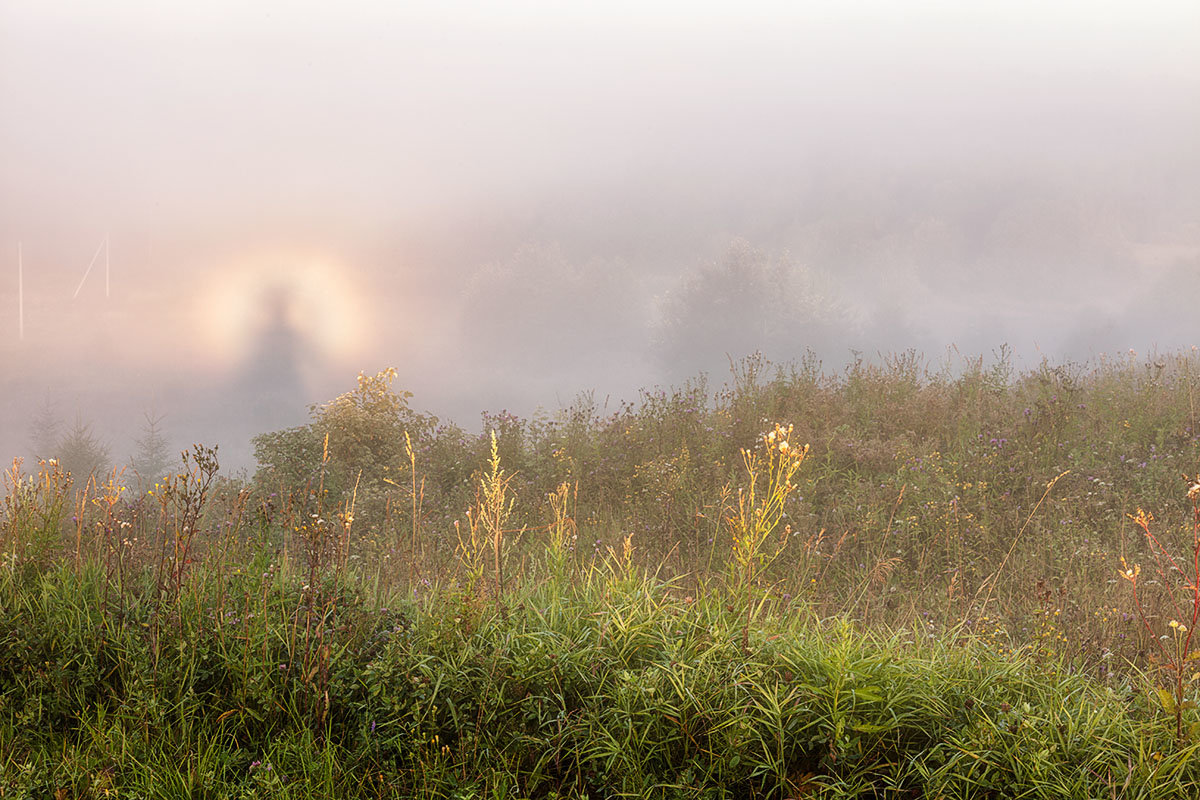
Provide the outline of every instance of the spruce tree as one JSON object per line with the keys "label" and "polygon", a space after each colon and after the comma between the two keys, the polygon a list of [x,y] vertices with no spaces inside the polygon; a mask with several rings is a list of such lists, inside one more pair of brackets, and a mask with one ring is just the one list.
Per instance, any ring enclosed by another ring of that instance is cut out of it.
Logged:
{"label": "spruce tree", "polygon": [[34,458],[39,461],[52,459],[58,456],[56,452],[62,433],[63,422],[57,411],[56,405],[48,393],[46,397],[30,424],[30,444]]}
{"label": "spruce tree", "polygon": [[142,486],[151,486],[168,472],[171,462],[168,442],[163,430],[162,423],[165,415],[148,411],[144,413],[145,420],[141,434],[135,441],[137,449],[131,461],[131,467]]}
{"label": "spruce tree", "polygon": [[84,423],[82,416],[77,415],[75,423],[60,440],[57,446],[55,455],[64,471],[70,473],[76,486],[83,487],[89,479],[103,480],[111,468],[109,447],[93,433],[91,423]]}

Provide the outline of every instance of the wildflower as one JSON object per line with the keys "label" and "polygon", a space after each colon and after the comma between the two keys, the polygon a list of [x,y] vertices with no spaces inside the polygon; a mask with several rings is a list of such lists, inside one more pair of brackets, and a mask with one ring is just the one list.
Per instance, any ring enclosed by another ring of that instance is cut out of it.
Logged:
{"label": "wildflower", "polygon": [[1124,569],[1118,571],[1122,577],[1131,582],[1135,582],[1140,572],[1140,565],[1136,564],[1131,568],[1128,565],[1123,556],[1121,560]]}

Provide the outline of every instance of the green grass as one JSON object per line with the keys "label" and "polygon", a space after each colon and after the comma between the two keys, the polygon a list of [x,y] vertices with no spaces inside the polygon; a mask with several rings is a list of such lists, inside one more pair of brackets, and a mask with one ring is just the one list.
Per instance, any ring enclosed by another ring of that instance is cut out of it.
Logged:
{"label": "green grass", "polygon": [[[104,484],[79,490],[47,464],[38,475],[8,474],[0,533],[0,797],[473,797],[1182,798],[1200,796],[1196,666],[1188,631],[1197,621],[1194,577],[1161,566],[1163,551],[1190,564],[1198,517],[1180,475],[1198,471],[1193,399],[1197,358],[1189,353],[1153,361],[1042,368],[1014,378],[1005,362],[930,375],[908,356],[826,377],[812,364],[773,373],[754,359],[739,365],[732,385],[710,395],[701,383],[645,395],[640,404],[605,415],[583,400],[552,418],[487,417],[480,437],[411,411],[384,373],[314,413],[311,425],[261,438],[262,470],[246,484],[216,477],[212,453],[198,448],[174,477],[149,491]],[[779,431],[792,425],[791,444],[811,443],[804,462],[776,459]],[[1117,571],[1141,564],[1138,598]],[[1126,515],[1151,510],[1153,539]]]}
{"label": "green grass", "polygon": [[[303,594],[279,576],[229,577],[222,591],[240,602],[221,605],[214,582],[192,588],[168,609],[134,598],[117,622],[98,612],[104,570],[61,565],[21,584],[5,583],[0,685],[3,689],[0,776],[8,796],[103,796],[106,788],[124,796],[545,796],[792,797],[1099,797],[1130,782],[1140,797],[1188,797],[1200,790],[1200,766],[1193,743],[1175,740],[1170,723],[1135,681],[1110,686],[1027,655],[1002,656],[972,637],[864,631],[843,618],[821,620],[800,605],[772,607],[755,619],[748,651],[741,647],[743,616],[723,591],[695,598],[634,568],[598,567],[576,582],[540,581],[518,589],[505,613],[449,590],[420,604],[375,609],[348,585],[326,598],[319,616],[331,629],[318,654],[298,629],[310,624]],[[223,618],[232,605],[256,615]],[[156,639],[156,617],[166,622]]]}
{"label": "green grass", "polygon": [[22,584],[4,585],[2,780],[14,790],[101,796],[107,786],[126,796],[374,796],[378,794],[441,796],[793,796],[800,791],[838,797],[1097,797],[1131,779],[1142,797],[1186,797],[1200,790],[1200,765],[1136,682],[1110,686],[1026,655],[1000,656],[978,640],[905,631],[886,635],[864,631],[842,618],[821,620],[799,605],[771,608],[755,620],[748,650],[741,648],[743,616],[725,593],[681,597],[676,587],[622,566],[597,567],[575,582],[541,581],[520,588],[505,612],[450,591],[418,604],[373,609],[351,586],[330,587],[317,615],[332,631],[313,655],[314,637],[296,631],[312,623],[296,583],[269,573],[195,586],[167,610],[136,597],[116,622],[98,612],[105,572],[62,565]]}

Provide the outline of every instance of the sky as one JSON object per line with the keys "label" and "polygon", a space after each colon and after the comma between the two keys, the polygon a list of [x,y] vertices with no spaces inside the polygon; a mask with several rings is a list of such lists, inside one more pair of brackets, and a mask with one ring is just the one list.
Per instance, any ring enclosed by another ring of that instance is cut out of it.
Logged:
{"label": "sky", "polygon": [[1200,260],[1200,8],[1195,2],[605,2],[233,2],[0,0],[0,455],[30,456],[30,421],[48,405],[65,421],[88,420],[119,462],[128,457],[146,413],[160,414],[175,445],[219,442],[229,465],[251,468],[249,436],[305,421],[309,406],[352,388],[355,375],[395,365],[415,407],[477,430],[482,410],[555,411],[586,390],[613,407],[642,388],[681,382],[703,371],[722,383],[730,361],[758,350],[780,363],[814,352],[830,372],[861,355],[874,359],[915,347],[933,368],[952,357],[989,356],[1007,343],[1021,362],[1097,359],[1101,353],[1187,349],[1197,342]]}

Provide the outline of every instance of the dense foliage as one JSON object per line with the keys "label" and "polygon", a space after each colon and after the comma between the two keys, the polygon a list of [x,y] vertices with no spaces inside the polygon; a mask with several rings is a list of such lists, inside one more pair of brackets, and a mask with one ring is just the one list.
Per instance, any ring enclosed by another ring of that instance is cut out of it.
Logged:
{"label": "dense foliage", "polygon": [[144,494],[112,482],[78,486],[55,464],[7,473],[0,543],[0,797],[413,797],[1192,797],[1200,795],[1197,618],[1200,608],[1200,480],[1194,406],[1196,354],[1013,372],[1003,352],[995,363],[929,373],[912,354],[826,376],[813,361],[777,371],[756,358],[737,363],[730,385],[710,394],[703,379],[607,412],[586,397],[553,416],[486,415],[480,436],[413,411],[390,371],[360,378],[357,389],[314,409],[311,424],[256,439],[261,469],[249,484],[220,478],[214,451],[197,447],[175,472]]}

